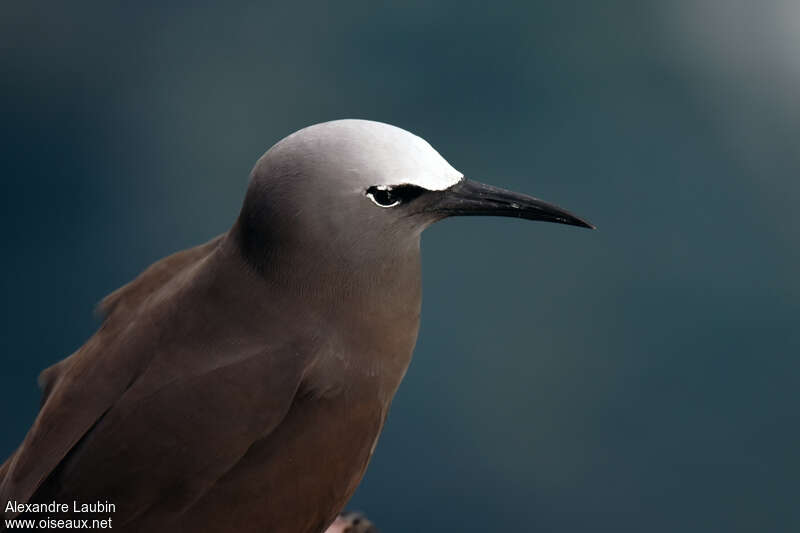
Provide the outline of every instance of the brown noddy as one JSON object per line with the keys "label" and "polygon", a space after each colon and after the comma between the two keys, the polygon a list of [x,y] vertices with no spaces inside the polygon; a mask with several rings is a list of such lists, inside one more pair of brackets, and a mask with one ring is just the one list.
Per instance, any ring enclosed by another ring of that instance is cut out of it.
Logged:
{"label": "brown noddy", "polygon": [[[276,143],[255,165],[240,215],[229,232],[207,243],[162,259],[100,303],[104,319],[98,331],[75,353],[41,373],[42,408],[17,451],[0,467],[0,498],[6,518],[40,517],[32,503],[111,503],[115,509],[97,506],[95,516],[112,518],[115,530],[161,532],[260,532],[315,533],[325,530],[352,495],[366,468],[396,390],[410,362],[418,331],[421,304],[420,233],[433,222],[454,215],[497,215],[591,227],[589,223],[547,202],[463,178],[424,140],[395,126],[364,120],[340,120],[307,127]],[[55,518],[91,516],[71,509]]]}

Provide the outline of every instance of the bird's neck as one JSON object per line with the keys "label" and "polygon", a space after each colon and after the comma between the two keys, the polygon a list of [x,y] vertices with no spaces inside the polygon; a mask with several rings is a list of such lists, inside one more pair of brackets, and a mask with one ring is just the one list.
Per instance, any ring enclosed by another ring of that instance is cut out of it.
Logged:
{"label": "bird's neck", "polygon": [[[378,382],[381,396],[388,402],[398,386],[410,362],[418,331],[421,306],[421,278],[419,240],[404,243],[384,254],[365,254],[359,258],[335,256],[315,250],[313,255],[297,253],[291,249],[274,249],[249,257],[234,229],[228,236],[221,252],[227,255],[238,255],[241,266],[257,281],[258,299],[285,308],[285,315],[320,324],[319,331],[336,332],[337,338],[331,341],[348,359],[347,372],[358,373]],[[325,383],[330,383],[333,374],[340,373],[343,369],[329,367],[330,362],[321,361],[318,369],[325,374]],[[359,378],[351,374],[339,376],[344,380]]]}
{"label": "bird's neck", "polygon": [[244,228],[241,219],[231,230],[227,239],[245,262],[265,283],[279,290],[290,293],[306,302],[313,302],[323,307],[328,306],[338,309],[345,303],[362,306],[365,311],[382,314],[391,310],[419,306],[421,277],[419,234],[405,239],[392,239],[392,246],[381,245],[371,249],[364,243],[352,246],[339,242],[300,243],[273,235],[269,239],[265,238],[266,232],[259,231],[257,240]]}

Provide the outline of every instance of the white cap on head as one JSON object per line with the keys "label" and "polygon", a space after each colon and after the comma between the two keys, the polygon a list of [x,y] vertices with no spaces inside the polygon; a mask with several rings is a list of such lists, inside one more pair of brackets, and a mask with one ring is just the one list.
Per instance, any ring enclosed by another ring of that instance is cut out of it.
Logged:
{"label": "white cap on head", "polygon": [[282,151],[290,151],[294,160],[303,160],[315,166],[334,168],[349,175],[351,182],[360,186],[393,186],[406,184],[418,186],[431,191],[445,190],[463,179],[463,174],[455,169],[424,139],[398,127],[379,122],[356,119],[342,119],[313,125],[300,130],[283,139],[270,149],[265,156],[279,159]]}

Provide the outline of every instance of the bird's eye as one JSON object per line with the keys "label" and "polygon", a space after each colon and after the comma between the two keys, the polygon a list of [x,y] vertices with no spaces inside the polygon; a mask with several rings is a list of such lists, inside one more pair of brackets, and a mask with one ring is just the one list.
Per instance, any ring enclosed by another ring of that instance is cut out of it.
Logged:
{"label": "bird's eye", "polygon": [[409,202],[424,192],[425,189],[414,185],[400,185],[396,186],[373,186],[368,188],[365,195],[370,198],[376,205],[387,208],[396,206],[402,203]]}
{"label": "bird's eye", "polygon": [[388,187],[383,187],[373,186],[367,190],[366,194],[376,205],[383,207],[393,207],[401,203],[401,200],[394,195],[392,189]]}

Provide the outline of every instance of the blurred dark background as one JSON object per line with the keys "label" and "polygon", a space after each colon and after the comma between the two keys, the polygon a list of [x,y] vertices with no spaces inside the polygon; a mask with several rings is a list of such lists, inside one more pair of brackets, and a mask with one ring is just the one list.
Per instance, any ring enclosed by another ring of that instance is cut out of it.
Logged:
{"label": "blurred dark background", "polygon": [[367,474],[350,507],[366,511],[385,533],[491,531],[617,532],[798,531],[800,332],[800,210],[800,4],[792,1],[630,1],[600,2],[404,2],[388,8],[377,3],[220,3],[4,2],[0,10],[0,170],[3,184],[2,289],[3,293],[0,455],[5,458],[23,438],[38,409],[37,373],[78,348],[98,325],[91,308],[104,296],[162,256],[223,233],[236,217],[251,165],[271,144],[304,125],[344,117],[370,118],[398,125],[425,137],[466,176],[517,189],[560,204],[599,225],[596,232],[502,219],[460,219],[434,226],[423,238],[425,301],[418,348]]}

